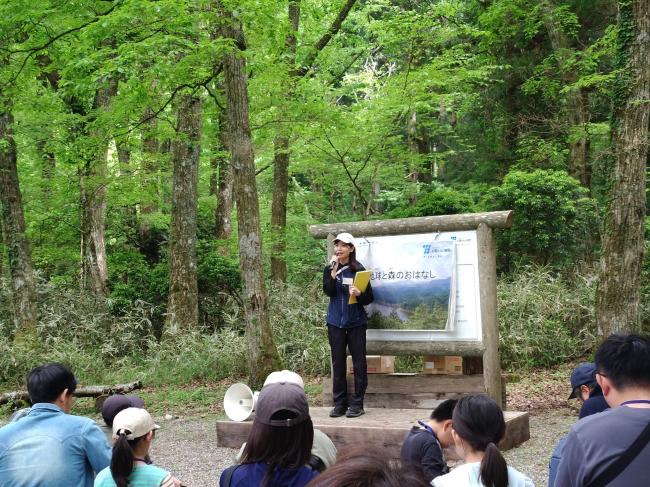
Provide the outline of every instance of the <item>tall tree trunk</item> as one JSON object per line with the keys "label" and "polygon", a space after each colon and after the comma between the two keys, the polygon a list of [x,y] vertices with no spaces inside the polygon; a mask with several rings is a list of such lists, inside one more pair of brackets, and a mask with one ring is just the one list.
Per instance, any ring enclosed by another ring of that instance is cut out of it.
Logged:
{"label": "tall tree trunk", "polygon": [[280,135],[275,137],[274,142],[274,174],[271,222],[272,247],[271,254],[271,279],[276,282],[286,283],[288,274],[285,254],[286,248],[286,220],[288,188],[289,142],[289,138],[285,135]]}
{"label": "tall tree trunk", "polygon": [[[580,181],[583,186],[590,189],[591,185],[591,172],[588,161],[590,142],[586,128],[589,120],[589,115],[586,91],[581,89],[572,89],[567,92],[566,99],[565,115],[568,123],[569,152],[569,173],[575,178]],[[569,85],[577,82],[577,74],[574,66],[568,64],[574,44],[562,30],[561,23],[556,18],[556,6],[554,2],[549,0],[542,5],[546,16],[544,22],[554,52],[558,63],[558,67],[564,83]]]}
{"label": "tall tree trunk", "polygon": [[17,151],[13,133],[13,118],[10,100],[2,100],[4,111],[0,112],[0,201],[2,209],[3,232],[6,243],[12,286],[12,293],[16,338],[34,336],[37,322],[37,311],[33,270],[29,247],[27,238],[17,170]]}
{"label": "tall tree trunk", "polygon": [[143,200],[139,206],[138,235],[140,250],[150,264],[158,263],[161,258],[161,245],[164,240],[163,236],[154,230],[149,222],[148,215],[156,213],[159,209],[160,198],[159,185],[160,172],[162,156],[161,149],[157,134],[157,118],[151,109],[147,109],[143,115],[146,121],[142,136],[142,168]]}
{"label": "tall tree trunk", "polygon": [[121,139],[115,141],[118,163],[120,170],[120,175],[130,175],[132,172],[132,168],[130,164],[131,156],[131,149],[129,145],[128,141]]}
{"label": "tall tree trunk", "polygon": [[[286,282],[288,274],[285,255],[286,247],[286,215],[289,174],[291,127],[282,130],[274,139],[274,185],[271,220],[272,238],[271,263],[271,279],[277,282]],[[289,30],[287,35],[285,56],[288,69],[289,81],[287,100],[293,101],[295,89],[295,81],[309,72],[315,62],[318,55],[338,32],[357,0],[347,0],[327,30],[316,43],[307,55],[303,65],[299,69],[296,65],[296,48],[300,17],[300,0],[288,0],[288,8]]]}
{"label": "tall tree trunk", "polygon": [[[272,233],[271,268],[271,280],[286,283],[288,274],[285,254],[286,248],[286,219],[288,188],[288,170],[290,159],[289,147],[290,143],[290,130],[281,129],[281,133],[274,138],[274,188],[272,202],[271,227]],[[300,0],[288,0],[288,9],[289,29],[286,39],[286,60],[290,84],[287,98],[290,102],[294,96],[295,88],[295,79],[298,75],[296,68],[296,53],[297,35],[300,18]]]}
{"label": "tall tree trunk", "polygon": [[[232,225],[231,218],[233,202],[233,190],[234,178],[232,161],[230,156],[227,157],[223,156],[218,158],[218,182],[216,190],[217,201],[217,205],[215,209],[215,237],[218,239],[226,239],[230,238],[232,231]],[[230,129],[225,111],[219,110],[219,150],[230,153],[232,149]]]}
{"label": "tall tree trunk", "polygon": [[54,153],[47,148],[45,139],[39,139],[36,143],[37,149],[42,159],[41,174],[41,190],[44,203],[49,203],[49,199],[51,195],[52,183],[56,168]]}
{"label": "tall tree trunk", "polygon": [[[274,138],[274,187],[272,203],[271,225],[272,237],[271,264],[271,280],[286,283],[288,274],[285,253],[286,249],[286,213],[288,190],[288,171],[290,156],[289,152],[290,136],[290,131],[281,129],[279,134]],[[289,78],[288,100],[292,99],[294,95],[294,80],[297,76],[296,69],[296,36],[299,28],[300,12],[300,0],[289,0],[288,7],[289,31],[286,38],[286,60]]]}
{"label": "tall tree trunk", "polygon": [[[244,302],[250,373],[250,381],[253,387],[259,387],[269,373],[280,368],[280,359],[272,334],[264,279],[259,204],[255,176],[254,157],[249,124],[249,107],[247,87],[246,61],[239,51],[245,48],[243,32],[231,15],[224,14],[222,32],[224,37],[233,39],[238,47],[225,55],[223,63],[228,116],[232,141],[232,155],[238,224],[240,263],[240,270],[243,281],[245,297]],[[216,2],[222,12],[219,2]]]}
{"label": "tall tree trunk", "polygon": [[167,314],[166,333],[174,334],[180,331],[195,328],[198,323],[198,294],[196,253],[197,227],[197,188],[202,120],[202,106],[200,96],[193,94],[184,94],[179,102],[177,112],[177,135],[172,144],[172,161],[173,171],[171,220],[169,253],[170,267],[170,283]]}
{"label": "tall tree trunk", "polygon": [[[91,134],[91,143],[96,146],[94,158],[86,163],[80,172],[81,237],[81,249],[82,259],[81,276],[82,288],[104,297],[108,292],[107,284],[108,274],[105,242],[106,198],[107,194],[108,172],[107,158],[108,154],[108,139],[102,129]],[[108,79],[105,85],[96,90],[93,108],[95,112],[105,109],[109,104],[111,99],[117,92],[117,79]]]}
{"label": "tall tree trunk", "polygon": [[648,125],[650,121],[650,27],[650,3],[646,0],[619,1],[618,66],[620,73],[616,81],[613,100],[614,116],[612,131],[612,144],[615,159],[608,206],[605,220],[599,282],[596,297],[596,314],[599,330],[605,337],[613,333],[636,331],[639,325],[640,278],[644,249],[644,222],[646,207],[646,168],[648,153]]}

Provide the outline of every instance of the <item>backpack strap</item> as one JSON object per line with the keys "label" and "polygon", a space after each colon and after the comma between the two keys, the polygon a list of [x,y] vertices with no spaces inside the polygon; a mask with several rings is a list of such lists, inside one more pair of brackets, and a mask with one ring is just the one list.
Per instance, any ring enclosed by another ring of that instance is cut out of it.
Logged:
{"label": "backpack strap", "polygon": [[603,487],[607,485],[618,477],[640,453],[643,450],[650,440],[650,423],[648,423],[642,432],[630,446],[624,451],[622,455],[597,477],[591,482],[585,485],[585,487]]}
{"label": "backpack strap", "polygon": [[231,485],[232,475],[233,477],[234,471],[240,466],[238,465],[233,465],[229,467],[224,471],[223,484],[219,487],[230,487]]}

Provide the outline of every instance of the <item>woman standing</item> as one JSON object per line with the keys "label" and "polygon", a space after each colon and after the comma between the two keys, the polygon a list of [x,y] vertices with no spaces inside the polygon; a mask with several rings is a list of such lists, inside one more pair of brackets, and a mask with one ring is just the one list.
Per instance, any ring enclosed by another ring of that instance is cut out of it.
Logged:
{"label": "woman standing", "polygon": [[465,396],[459,400],[454,408],[452,420],[452,435],[454,439],[456,452],[466,462],[449,473],[435,478],[431,483],[435,487],[534,487],[532,480],[507,464],[496,444],[505,436],[506,426],[502,411],[495,401],[484,395]]}
{"label": "woman standing", "polygon": [[146,462],[152,442],[155,437],[155,430],[159,428],[145,409],[134,407],[130,407],[119,412],[113,420],[113,437],[115,441],[110,466],[101,471],[95,479],[94,487],[126,487],[130,486],[147,487],[181,487],[181,482],[166,471]]}
{"label": "woman standing", "polygon": [[[339,417],[345,415],[350,418],[364,414],[363,403],[367,382],[366,349],[366,338],[367,316],[364,306],[374,301],[370,283],[363,292],[353,285],[355,274],[365,269],[356,259],[356,251],[354,237],[348,233],[340,233],[334,240],[334,253],[329,265],[325,267],[323,275],[323,290],[330,299],[327,315],[328,338],[331,350],[333,395],[334,407],[330,412],[330,417]],[[346,346],[350,351],[354,368],[354,394],[348,401],[346,374]],[[353,304],[348,304],[350,296],[355,296],[358,301]]]}

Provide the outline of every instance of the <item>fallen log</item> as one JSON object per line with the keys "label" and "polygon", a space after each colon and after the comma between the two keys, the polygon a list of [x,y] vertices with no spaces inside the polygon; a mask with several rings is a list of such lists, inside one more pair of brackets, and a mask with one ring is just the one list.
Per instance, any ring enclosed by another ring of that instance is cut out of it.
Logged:
{"label": "fallen log", "polygon": [[[80,387],[76,389],[73,395],[77,397],[93,397],[106,396],[114,394],[125,394],[134,390],[142,388],[142,381],[135,381],[130,383],[110,386],[101,385]],[[19,401],[29,401],[29,397],[27,391],[14,391],[0,394],[0,404],[12,403],[16,404]]]}

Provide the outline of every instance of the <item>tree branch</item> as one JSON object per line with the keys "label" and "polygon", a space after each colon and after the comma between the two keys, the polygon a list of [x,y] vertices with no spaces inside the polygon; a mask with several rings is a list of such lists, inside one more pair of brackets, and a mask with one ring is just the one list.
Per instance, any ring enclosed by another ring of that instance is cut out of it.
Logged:
{"label": "tree branch", "polygon": [[292,75],[302,77],[306,75],[311,70],[318,55],[327,45],[330,41],[339,31],[343,22],[347,17],[352,8],[356,2],[356,0],[347,0],[332,23],[330,27],[326,32],[316,43],[306,58],[302,66],[296,70]]}
{"label": "tree branch", "polygon": [[114,4],[107,10],[97,15],[92,19],[85,23],[66,30],[52,37],[42,44],[34,47],[23,49],[18,49],[9,51],[9,55],[19,53],[27,53],[17,72],[3,87],[13,84],[18,78],[24,69],[29,59],[34,55],[44,50],[58,40],[74,32],[77,32],[98,21],[115,10],[124,0],[116,0]]}
{"label": "tree branch", "polygon": [[156,117],[166,109],[168,105],[172,102],[179,91],[185,88],[191,88],[195,90],[201,87],[203,87],[213,79],[214,75],[210,75],[210,77],[203,81],[200,81],[194,84],[187,84],[187,83],[179,85],[173,90],[168,100],[157,110],[144,117],[137,123],[125,131],[123,132],[119,132],[113,135],[114,138],[118,138],[129,134],[137,128]]}

